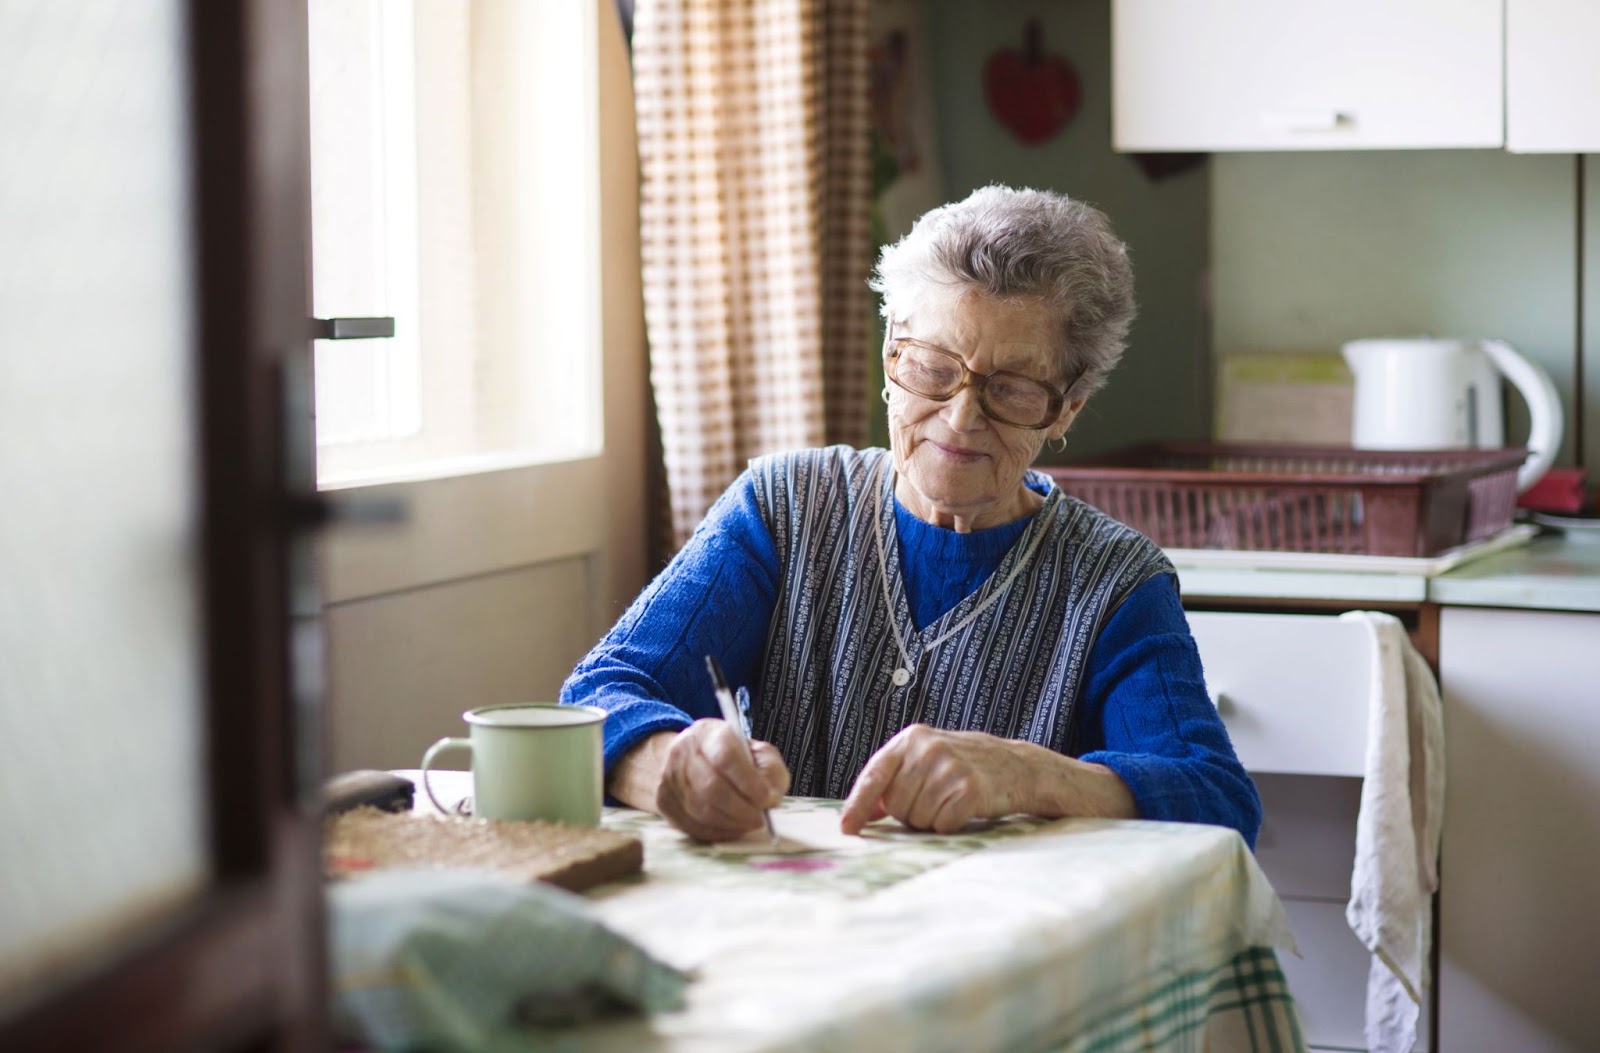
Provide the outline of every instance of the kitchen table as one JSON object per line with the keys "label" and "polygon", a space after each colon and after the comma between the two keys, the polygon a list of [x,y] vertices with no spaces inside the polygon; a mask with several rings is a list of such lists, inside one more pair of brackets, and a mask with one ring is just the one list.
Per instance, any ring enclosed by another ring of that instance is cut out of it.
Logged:
{"label": "kitchen table", "polygon": [[[721,848],[694,843],[651,814],[608,807],[602,824],[641,837],[646,855],[643,874],[592,890],[587,896],[599,918],[661,959],[693,973],[681,1011],[562,1030],[559,1048],[578,1051],[815,1049],[879,1051],[1072,1050],[1302,1050],[1298,1019],[1273,947],[1292,946],[1281,904],[1237,832],[1219,827],[1157,822],[1013,817],[950,837],[909,831],[891,819],[872,824],[859,839],[837,833],[839,801],[790,798],[773,815],[779,834],[821,848],[812,854],[767,854],[763,838]],[[464,796],[466,773],[442,773],[457,780],[440,797]]]}

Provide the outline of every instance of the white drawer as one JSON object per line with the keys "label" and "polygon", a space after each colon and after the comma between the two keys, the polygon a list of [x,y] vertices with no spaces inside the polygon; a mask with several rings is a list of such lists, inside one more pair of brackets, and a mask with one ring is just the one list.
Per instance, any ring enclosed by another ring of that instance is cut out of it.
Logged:
{"label": "white drawer", "polygon": [[1364,772],[1368,705],[1374,655],[1371,632],[1362,622],[1330,616],[1197,612],[1188,616],[1201,656],[1208,685],[1242,763],[1251,772],[1361,776]]}

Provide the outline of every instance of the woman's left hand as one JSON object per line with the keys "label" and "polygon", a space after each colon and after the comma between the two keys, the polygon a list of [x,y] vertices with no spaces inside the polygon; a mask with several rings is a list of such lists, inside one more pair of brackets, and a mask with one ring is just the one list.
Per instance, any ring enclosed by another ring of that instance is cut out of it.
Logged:
{"label": "woman's left hand", "polygon": [[905,727],[873,755],[855,782],[842,813],[841,830],[856,835],[866,823],[888,814],[910,827],[945,833],[957,832],[972,819],[1003,816],[1018,810],[1016,790],[1028,774],[1028,764],[1016,748],[1022,744],[980,732],[941,730],[919,724]]}

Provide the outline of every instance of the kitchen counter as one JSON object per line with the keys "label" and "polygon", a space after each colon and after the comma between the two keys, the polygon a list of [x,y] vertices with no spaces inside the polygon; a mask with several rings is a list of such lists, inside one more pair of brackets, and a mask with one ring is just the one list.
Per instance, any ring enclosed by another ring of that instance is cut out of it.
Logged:
{"label": "kitchen counter", "polygon": [[[1268,819],[1257,857],[1283,901],[1305,956],[1283,960],[1312,1048],[1363,1049],[1362,1018],[1370,959],[1348,930],[1342,898],[1348,891],[1360,804],[1359,781],[1278,757],[1303,745],[1320,760],[1332,749],[1349,749],[1351,723],[1330,724],[1343,711],[1329,698],[1357,697],[1355,690],[1326,669],[1340,613],[1352,609],[1382,610],[1398,617],[1438,678],[1444,709],[1445,795],[1429,1049],[1569,1053],[1592,1049],[1600,1027],[1594,948],[1600,941],[1600,914],[1593,910],[1592,876],[1600,867],[1600,761],[1590,745],[1600,733],[1600,707],[1593,706],[1600,660],[1600,534],[1550,532],[1440,573],[1408,561],[1389,564],[1413,573],[1238,569],[1204,554],[1178,571],[1209,683],[1234,703],[1225,719],[1235,743],[1257,751],[1255,778]],[[1271,732],[1264,768],[1252,736]],[[1333,667],[1346,675],[1352,662],[1333,657]],[[1510,924],[1483,925],[1483,918],[1512,919]],[[1269,725],[1261,715],[1287,718]]]}
{"label": "kitchen counter", "polygon": [[1417,574],[1392,574],[1339,571],[1297,571],[1274,569],[1246,570],[1190,567],[1179,564],[1177,568],[1183,600],[1222,598],[1273,601],[1342,601],[1357,605],[1364,603],[1423,603],[1428,597],[1428,578]]}
{"label": "kitchen counter", "polygon": [[1600,532],[1543,534],[1522,547],[1476,560],[1429,581],[1428,599],[1443,605],[1600,612]]}
{"label": "kitchen counter", "polygon": [[1385,604],[1432,602],[1447,605],[1600,612],[1600,533],[1586,534],[1546,533],[1515,549],[1478,559],[1433,578],[1414,573],[1392,573],[1178,567],[1181,589],[1185,599],[1222,598],[1273,601],[1331,601]]}

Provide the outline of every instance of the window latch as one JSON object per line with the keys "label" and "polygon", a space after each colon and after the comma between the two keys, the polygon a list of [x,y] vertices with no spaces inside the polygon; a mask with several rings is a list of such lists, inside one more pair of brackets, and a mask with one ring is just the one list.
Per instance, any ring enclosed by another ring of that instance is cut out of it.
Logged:
{"label": "window latch", "polygon": [[313,339],[343,340],[395,337],[395,319],[391,317],[337,317],[313,319]]}

